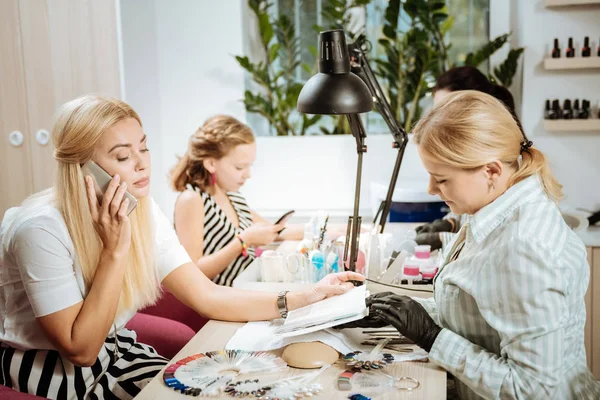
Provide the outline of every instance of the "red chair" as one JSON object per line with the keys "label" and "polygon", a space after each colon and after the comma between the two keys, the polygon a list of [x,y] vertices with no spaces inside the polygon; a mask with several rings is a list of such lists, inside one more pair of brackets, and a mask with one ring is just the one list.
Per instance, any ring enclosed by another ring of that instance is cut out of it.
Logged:
{"label": "red chair", "polygon": [[190,327],[177,321],[157,316],[150,315],[138,312],[127,324],[125,328],[135,331],[137,335],[137,341],[154,347],[157,352],[164,357],[170,360],[194,337],[195,333]]}
{"label": "red chair", "polygon": [[0,385],[0,400],[41,400],[47,398],[39,397],[34,395],[18,392],[12,389],[5,386]]}
{"label": "red chair", "polygon": [[139,313],[156,316],[176,321],[186,325],[191,328],[194,332],[198,332],[206,323],[209,320],[201,316],[192,309],[182,303],[172,294],[163,287],[163,295],[156,304],[139,311]]}

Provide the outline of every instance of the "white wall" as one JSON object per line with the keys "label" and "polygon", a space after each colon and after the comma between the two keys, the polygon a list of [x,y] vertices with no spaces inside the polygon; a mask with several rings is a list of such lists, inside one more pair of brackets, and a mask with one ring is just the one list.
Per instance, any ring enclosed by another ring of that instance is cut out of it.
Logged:
{"label": "white wall", "polygon": [[245,121],[245,110],[240,100],[243,96],[244,76],[233,55],[243,53],[242,42],[243,38],[241,1],[216,2],[209,0],[121,0],[122,33],[126,100],[138,111],[150,140],[149,145],[153,159],[152,194],[167,215],[171,218],[176,195],[169,187],[167,177],[169,169],[177,162],[176,155],[183,155],[187,147],[188,138],[204,121],[215,114],[226,113]]}
{"label": "white wall", "polygon": [[120,3],[122,57],[124,88],[123,87],[124,98],[140,115],[147,137],[148,147],[151,151],[153,176],[151,180],[151,190],[156,201],[162,205],[164,201],[164,183],[158,176],[156,172],[162,170],[163,153],[159,151],[162,142],[160,97],[159,60],[157,48],[157,28],[155,0],[125,0]]}
{"label": "white wall", "polygon": [[[228,113],[244,121],[248,119],[242,103],[245,76],[232,55],[251,51],[256,39],[248,35],[247,27],[252,25],[244,0],[221,2],[205,0],[121,0],[123,31],[126,98],[140,113],[151,141],[154,168],[152,192],[167,215],[171,217],[175,195],[167,185],[166,174],[176,160],[175,155],[185,152],[188,137],[206,118],[217,113]],[[600,33],[600,9],[587,7],[574,9],[544,9],[542,1],[492,0],[492,36],[513,30],[513,46],[525,46],[522,89],[518,81],[514,88],[524,127],[536,145],[548,154],[557,176],[565,187],[567,205],[592,209],[600,208],[599,162],[596,152],[600,145],[600,134],[548,134],[540,125],[545,98],[585,97],[597,102],[600,91],[600,80],[597,72],[547,73],[541,67],[542,58],[548,53],[553,37],[559,37],[563,46],[570,34],[579,48],[584,35],[589,35],[595,47]],[[324,137],[298,138],[258,137],[258,156],[251,179],[243,189],[252,207],[268,217],[295,208],[300,215],[320,209],[326,209],[333,215],[348,215],[352,210],[356,164],[356,153],[353,137]],[[369,181],[388,183],[396,155],[389,135],[369,135],[367,139],[368,151],[364,157],[361,215],[371,215]],[[426,185],[427,174],[421,165],[414,146],[408,145],[398,184],[419,179]]]}
{"label": "white wall", "polygon": [[521,1],[513,0],[513,35],[517,45],[526,47],[524,57],[521,117],[524,128],[530,138],[550,159],[556,177],[563,185],[566,196],[565,205],[596,210],[600,207],[600,160],[598,152],[600,148],[600,132],[588,133],[548,133],[542,127],[543,110],[545,99],[559,98],[561,102],[566,98],[586,98],[596,105],[600,99],[600,73],[596,70],[566,71],[546,71],[543,67],[543,58],[550,54],[554,37],[558,38],[564,55],[568,37],[572,36],[579,56],[584,36],[589,36],[595,53],[600,35],[600,8],[596,6],[574,6],[555,8],[545,8],[543,0],[529,1]]}
{"label": "white wall", "polygon": [[[357,160],[355,140],[351,135],[341,136],[290,137],[258,137],[258,155],[253,172],[253,176],[246,185],[244,191],[250,204],[265,214],[274,216],[290,209],[295,209],[300,216],[310,214],[320,209],[326,210],[333,216],[347,216],[353,208]],[[370,192],[369,183],[373,180],[388,184],[398,151],[391,148],[392,140],[391,135],[374,135],[367,138],[368,151],[363,157],[363,166],[361,198],[361,215],[371,216]],[[410,143],[405,153],[399,180],[421,178],[423,182],[427,182],[427,174],[419,161],[415,146]]]}

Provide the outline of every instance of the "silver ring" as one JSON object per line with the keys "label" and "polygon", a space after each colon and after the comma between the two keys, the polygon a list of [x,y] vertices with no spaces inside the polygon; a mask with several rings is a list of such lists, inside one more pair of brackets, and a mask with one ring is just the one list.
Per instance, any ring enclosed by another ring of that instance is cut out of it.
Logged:
{"label": "silver ring", "polygon": [[[395,387],[399,390],[411,391],[416,389],[420,386],[420,382],[417,380],[411,377],[405,377],[407,376],[403,377],[396,378]],[[415,385],[411,387],[398,387],[397,384],[402,381],[408,381],[414,383]]]}

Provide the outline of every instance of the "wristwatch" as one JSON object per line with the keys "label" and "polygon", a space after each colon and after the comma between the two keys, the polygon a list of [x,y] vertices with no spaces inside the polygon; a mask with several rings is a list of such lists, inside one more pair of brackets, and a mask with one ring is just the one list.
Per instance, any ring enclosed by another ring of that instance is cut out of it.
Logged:
{"label": "wristwatch", "polygon": [[286,296],[289,291],[285,290],[280,292],[279,293],[277,299],[277,304],[279,312],[282,318],[286,319],[288,314],[287,301]]}

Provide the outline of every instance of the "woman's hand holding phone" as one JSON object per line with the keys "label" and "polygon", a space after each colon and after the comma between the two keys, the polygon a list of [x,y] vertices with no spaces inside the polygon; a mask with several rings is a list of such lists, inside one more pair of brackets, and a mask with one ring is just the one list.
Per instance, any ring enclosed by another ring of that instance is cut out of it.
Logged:
{"label": "woman's hand holding phone", "polygon": [[284,224],[277,224],[273,225],[267,224],[255,223],[241,233],[241,237],[247,245],[253,247],[260,246],[264,246],[272,243],[276,238],[279,232],[284,228]]}
{"label": "woman's hand holding phone", "polygon": [[88,202],[95,227],[103,243],[104,251],[108,252],[111,256],[122,257],[126,255],[129,251],[131,240],[131,228],[130,221],[127,214],[129,199],[124,197],[127,187],[125,182],[121,183],[119,175],[115,175],[110,182],[106,191],[103,196],[102,205],[99,205],[94,186],[94,180],[89,176],[85,176],[86,189]]}

